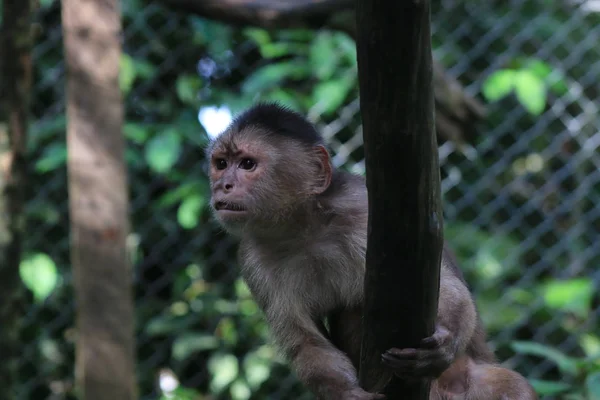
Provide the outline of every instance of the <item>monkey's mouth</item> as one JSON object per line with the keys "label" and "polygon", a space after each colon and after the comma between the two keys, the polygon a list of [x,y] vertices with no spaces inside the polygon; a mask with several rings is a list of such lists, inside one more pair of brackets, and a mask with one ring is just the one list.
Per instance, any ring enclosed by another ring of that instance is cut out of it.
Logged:
{"label": "monkey's mouth", "polygon": [[242,212],[246,211],[246,208],[239,204],[223,201],[217,201],[214,206],[216,211]]}

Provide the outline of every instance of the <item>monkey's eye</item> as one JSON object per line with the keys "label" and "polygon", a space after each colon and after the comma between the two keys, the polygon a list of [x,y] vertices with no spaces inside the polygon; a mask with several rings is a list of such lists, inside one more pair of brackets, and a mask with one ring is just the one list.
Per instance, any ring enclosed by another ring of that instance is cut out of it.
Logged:
{"label": "monkey's eye", "polygon": [[227,163],[226,160],[222,159],[216,159],[215,161],[215,165],[218,170],[222,170],[226,168],[227,167]]}
{"label": "monkey's eye", "polygon": [[256,162],[253,160],[248,158],[244,158],[240,163],[239,167],[246,170],[250,170],[254,168],[256,166]]}

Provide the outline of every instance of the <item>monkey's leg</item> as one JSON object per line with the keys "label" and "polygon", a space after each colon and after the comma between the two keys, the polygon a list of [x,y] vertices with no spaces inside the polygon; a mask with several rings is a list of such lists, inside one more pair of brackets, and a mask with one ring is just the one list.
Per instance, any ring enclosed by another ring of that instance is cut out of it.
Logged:
{"label": "monkey's leg", "polygon": [[537,400],[538,398],[532,387],[523,376],[515,372],[497,365],[487,364],[477,364],[471,360],[469,364],[469,384],[464,400]]}
{"label": "monkey's leg", "polygon": [[336,310],[328,316],[330,329],[330,337],[335,346],[344,352],[350,359],[357,371],[359,368],[362,336],[362,311],[360,307],[350,309],[346,308]]}
{"label": "monkey's leg", "polygon": [[527,381],[518,373],[496,365],[485,363],[479,364],[466,355],[458,359],[437,379],[432,382],[430,394],[430,400],[537,400],[537,396]]}

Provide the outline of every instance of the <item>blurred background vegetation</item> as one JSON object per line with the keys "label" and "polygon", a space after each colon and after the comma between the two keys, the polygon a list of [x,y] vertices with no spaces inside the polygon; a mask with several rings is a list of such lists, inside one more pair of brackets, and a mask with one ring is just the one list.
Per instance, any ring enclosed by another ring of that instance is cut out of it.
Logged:
{"label": "blurred background vegetation", "polygon": [[[600,399],[600,335],[598,286],[600,281],[600,102],[600,8],[597,1],[537,0],[468,1],[432,0],[433,45],[436,65],[436,101],[446,236],[459,257],[499,359],[526,376],[544,399]],[[135,277],[137,372],[141,399],[311,399],[269,344],[266,325],[235,268],[235,244],[210,221],[203,145],[226,124],[233,115],[258,100],[277,100],[309,116],[329,141],[337,166],[364,173],[357,81],[355,44],[346,9],[320,11],[318,18],[298,14],[277,24],[256,19],[256,26],[241,26],[235,18],[213,18],[195,1],[122,1],[124,30],[120,85],[126,97],[126,127],[132,226],[129,242]],[[41,0],[35,14],[34,87],[29,148],[31,176],[26,209],[28,227],[20,276],[32,295],[21,336],[26,350],[20,359],[20,399],[74,399],[73,382],[74,336],[74,306],[70,263],[65,134],[65,79],[59,1]]]}

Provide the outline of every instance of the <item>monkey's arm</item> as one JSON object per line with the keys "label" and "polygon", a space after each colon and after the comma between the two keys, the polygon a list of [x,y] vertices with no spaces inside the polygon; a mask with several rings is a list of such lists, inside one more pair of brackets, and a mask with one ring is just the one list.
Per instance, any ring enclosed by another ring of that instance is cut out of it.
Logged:
{"label": "monkey's arm", "polygon": [[331,343],[307,312],[279,304],[275,308],[273,304],[265,308],[267,318],[273,337],[291,363],[299,378],[307,387],[321,399],[373,400],[386,398],[382,395],[369,393],[360,388],[355,368],[348,357]]}
{"label": "monkey's arm", "polygon": [[406,377],[437,377],[451,365],[457,357],[463,354],[473,337],[475,330],[477,319],[476,309],[467,287],[450,266],[448,258],[443,257],[440,275],[440,289],[436,329],[433,335],[422,340],[420,348],[415,349],[409,348],[401,349],[393,348],[386,351],[382,356],[382,361],[395,370],[398,375]]}

